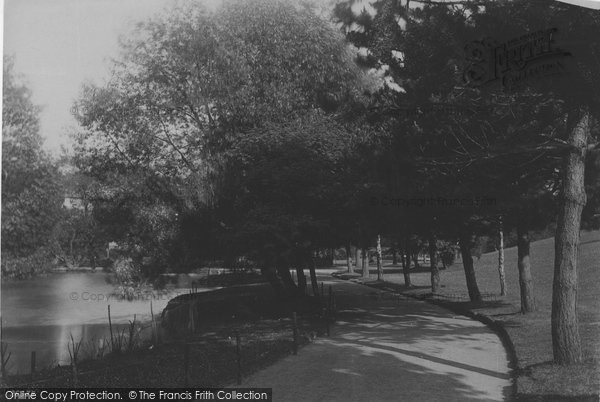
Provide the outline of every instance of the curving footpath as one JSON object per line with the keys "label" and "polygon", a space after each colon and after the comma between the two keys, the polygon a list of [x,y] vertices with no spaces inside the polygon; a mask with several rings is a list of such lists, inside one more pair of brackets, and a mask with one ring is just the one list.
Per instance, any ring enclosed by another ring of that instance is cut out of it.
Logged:
{"label": "curving footpath", "polygon": [[273,387],[273,401],[500,401],[510,399],[512,388],[507,354],[498,336],[480,322],[456,315],[438,306],[376,290],[351,282],[328,278],[323,283],[334,286],[339,311],[337,323],[332,327],[331,337],[319,339],[300,350],[297,356],[289,356],[269,367],[245,379],[241,387]]}

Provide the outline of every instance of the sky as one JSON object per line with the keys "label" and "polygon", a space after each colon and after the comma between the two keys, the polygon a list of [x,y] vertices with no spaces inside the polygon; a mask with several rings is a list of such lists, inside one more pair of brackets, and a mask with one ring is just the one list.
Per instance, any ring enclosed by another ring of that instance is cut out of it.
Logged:
{"label": "sky", "polygon": [[162,9],[170,0],[4,0],[4,54],[14,56],[16,73],[21,75],[23,80],[32,91],[33,102],[41,106],[41,134],[46,139],[45,148],[55,154],[59,153],[61,144],[68,143],[67,133],[70,127],[77,127],[69,111],[83,82],[92,82],[101,84],[108,75],[109,58],[118,55],[118,36],[129,31],[135,21],[146,19]]}

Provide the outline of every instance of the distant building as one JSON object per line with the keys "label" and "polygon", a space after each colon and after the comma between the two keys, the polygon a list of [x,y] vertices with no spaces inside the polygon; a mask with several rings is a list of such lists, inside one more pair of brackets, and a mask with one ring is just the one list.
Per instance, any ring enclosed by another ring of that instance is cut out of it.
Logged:
{"label": "distant building", "polygon": [[63,206],[64,208],[69,210],[73,209],[84,210],[88,211],[87,210],[91,209],[91,205],[88,201],[88,203],[84,202],[86,201],[81,197],[73,195],[65,195]]}

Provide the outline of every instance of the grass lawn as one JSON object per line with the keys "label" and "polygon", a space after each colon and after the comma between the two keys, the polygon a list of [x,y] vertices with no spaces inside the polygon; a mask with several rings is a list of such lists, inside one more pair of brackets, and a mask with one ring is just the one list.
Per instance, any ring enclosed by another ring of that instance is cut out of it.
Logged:
{"label": "grass lawn", "polygon": [[[505,269],[508,295],[501,298],[497,266],[497,253],[483,254],[475,263],[478,284],[485,301],[477,305],[469,302],[462,262],[458,261],[450,268],[441,271],[442,291],[434,297],[488,316],[502,323],[512,340],[517,354],[519,373],[517,391],[520,396],[537,395],[591,395],[600,393],[600,231],[582,232],[578,267],[579,277],[578,312],[585,362],[575,367],[566,368],[553,365],[550,325],[553,271],[554,267],[554,239],[550,238],[531,243],[531,261],[537,312],[525,315],[520,314],[520,302],[517,265],[517,247],[505,249]],[[430,292],[430,273],[421,271],[412,273],[411,278],[416,288],[411,293],[422,294]],[[403,284],[403,276],[396,267],[386,266],[385,281]]]}

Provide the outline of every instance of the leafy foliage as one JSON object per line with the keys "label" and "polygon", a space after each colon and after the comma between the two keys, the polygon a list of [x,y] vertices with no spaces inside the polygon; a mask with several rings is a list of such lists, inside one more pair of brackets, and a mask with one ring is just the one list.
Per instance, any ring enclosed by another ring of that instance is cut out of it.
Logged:
{"label": "leafy foliage", "polygon": [[[42,253],[39,248],[47,246],[54,225],[58,219],[63,196],[58,179],[59,175],[55,165],[41,148],[42,139],[39,133],[39,108],[31,103],[31,94],[28,88],[19,82],[13,71],[12,59],[4,58],[2,151],[2,243],[3,265],[11,258],[25,258]],[[34,269],[42,269],[43,267],[31,267]]]}
{"label": "leafy foliage", "polygon": [[372,84],[354,65],[343,37],[333,26],[316,15],[307,7],[284,1],[228,2],[212,15],[195,2],[138,25],[133,35],[122,41],[122,57],[114,65],[113,79],[104,87],[85,87],[73,110],[84,129],[77,136],[76,163],[84,173],[95,177],[103,184],[105,197],[95,203],[94,214],[105,223],[117,216],[115,239],[147,257],[157,250],[168,250],[158,266],[176,254],[206,258],[217,253],[247,252],[252,245],[262,242],[261,247],[292,247],[302,239],[321,233],[325,223],[322,212],[339,168],[338,161],[352,132],[336,122],[361,108],[362,92]]}

